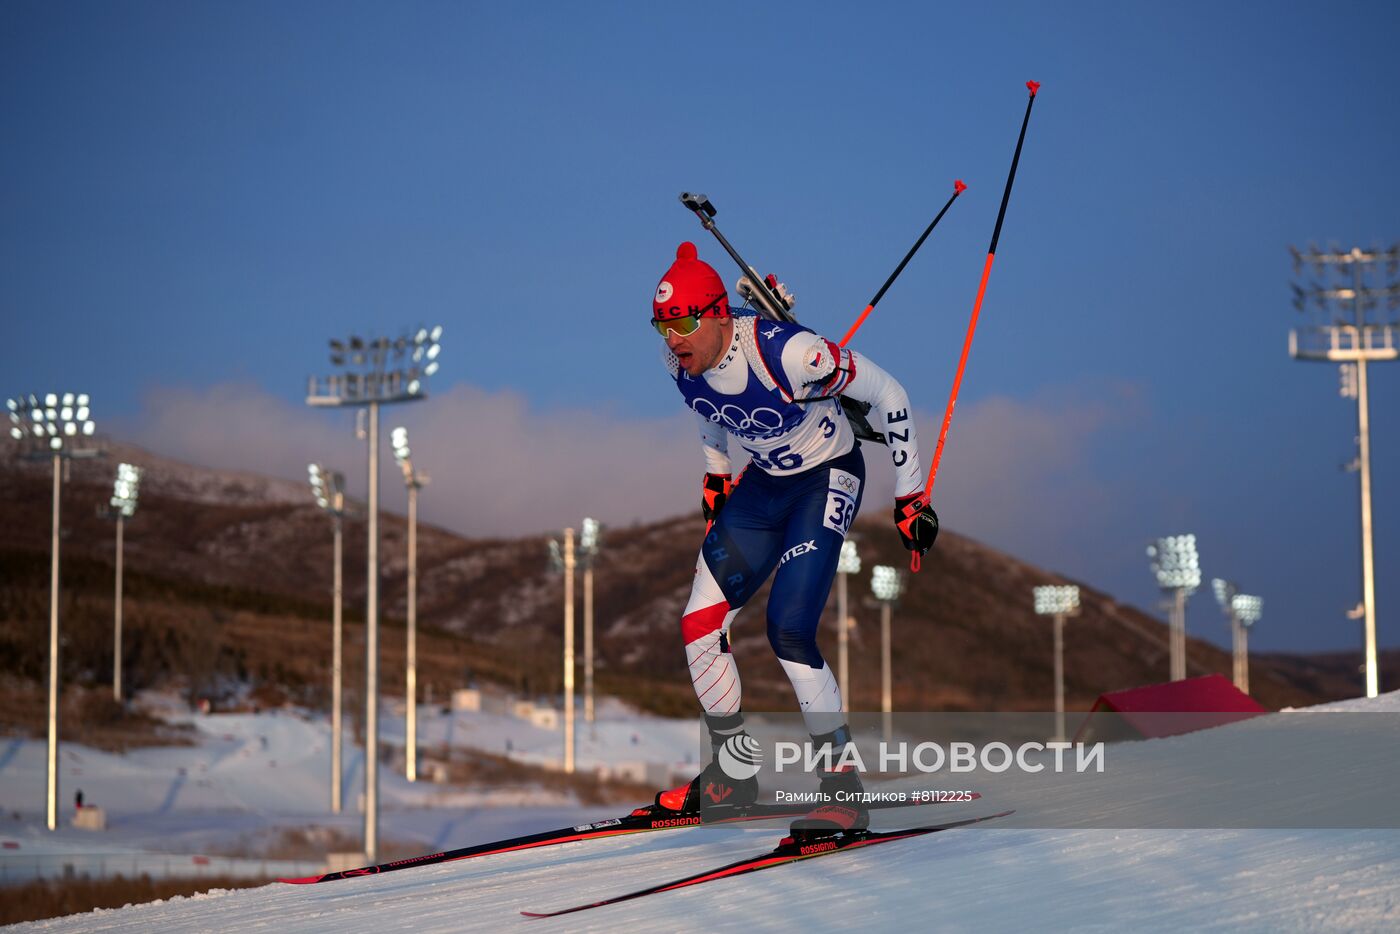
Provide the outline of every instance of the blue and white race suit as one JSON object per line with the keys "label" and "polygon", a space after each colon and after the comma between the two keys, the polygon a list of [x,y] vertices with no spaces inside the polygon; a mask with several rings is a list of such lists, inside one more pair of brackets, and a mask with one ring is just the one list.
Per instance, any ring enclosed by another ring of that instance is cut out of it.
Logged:
{"label": "blue and white race suit", "polygon": [[840,690],[816,643],[816,629],[833,580],[841,546],[860,506],[866,477],[860,447],[836,397],[843,394],[870,404],[869,423],[886,437],[896,474],[896,496],[917,492],[922,486],[917,440],[907,395],[901,385],[867,358],[840,347],[800,325],[735,316],[732,344],[716,365],[696,378],[686,373],[667,349],[667,364],[681,394],[699,419],[707,472],[730,474],[730,437],[750,455],[750,463],[703,542],[691,594],[681,624],[692,681],[704,710],[712,716],[734,715],[741,707],[740,679],[729,647],[728,630],[739,610],[776,569],[767,612],[767,637],[791,681],[812,734],[826,733],[842,722]]}

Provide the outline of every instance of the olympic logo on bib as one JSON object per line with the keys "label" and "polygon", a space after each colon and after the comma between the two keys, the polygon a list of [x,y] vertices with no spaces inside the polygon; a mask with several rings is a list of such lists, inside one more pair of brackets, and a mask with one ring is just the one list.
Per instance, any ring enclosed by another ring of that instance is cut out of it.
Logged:
{"label": "olympic logo on bib", "polygon": [[784,427],[782,415],[776,410],[766,407],[760,407],[747,411],[733,404],[726,404],[718,408],[709,400],[701,398],[693,401],[691,406],[693,410],[713,423],[720,424],[737,433],[760,439],[771,436],[781,431]]}

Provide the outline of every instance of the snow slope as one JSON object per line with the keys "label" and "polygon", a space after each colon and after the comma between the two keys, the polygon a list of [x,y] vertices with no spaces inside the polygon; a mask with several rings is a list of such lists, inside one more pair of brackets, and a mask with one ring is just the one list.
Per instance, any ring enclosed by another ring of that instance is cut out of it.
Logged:
{"label": "snow slope", "polygon": [[[946,930],[1072,929],[1094,931],[1206,929],[1238,931],[1393,930],[1400,928],[1400,830],[1035,830],[993,824],[824,858],[548,921],[521,919],[517,911],[561,908],[702,870],[772,846],[780,828],[706,828],[603,840],[311,886],[275,885],[33,923],[20,929],[67,931],[363,930],[424,932],[497,929],[524,924],[543,930],[772,930],[919,929]],[[1121,754],[1150,761],[1169,745],[1176,754],[1193,744],[1215,744],[1235,727],[1133,745]],[[1400,712],[1400,694],[1345,704],[1347,710]],[[939,808],[937,819],[998,809],[996,800]],[[449,845],[464,845],[484,839],[465,835]]]}
{"label": "snow slope", "polygon": [[[329,827],[351,841],[360,839],[362,819],[356,808],[363,781],[363,754],[347,728],[343,762],[345,812],[329,814],[330,731],[326,719],[282,711],[198,715],[165,698],[142,698],[166,719],[194,725],[196,745],[137,749],[118,755],[73,743],[60,744],[60,830],[44,830],[46,747],[44,740],[0,739],[0,883],[72,870],[95,875],[132,865],[117,856],[150,856],[233,853],[258,857],[275,847],[282,828]],[[570,796],[533,786],[481,788],[406,781],[399,769],[381,767],[381,839],[427,850],[448,846],[465,834],[488,838],[608,816],[612,808],[581,805]],[[581,762],[629,756],[659,762],[682,761],[698,747],[695,723],[638,716],[619,705],[604,705],[595,742],[581,729]],[[429,707],[420,719],[420,749],[429,754],[445,743],[500,753],[511,736],[516,759],[545,761],[559,756],[559,732],[536,729],[513,717],[470,713],[442,714]],[[78,790],[106,812],[108,830],[96,834],[71,827],[73,793]],[[381,718],[385,746],[402,745],[404,723],[393,702],[386,702]]]}

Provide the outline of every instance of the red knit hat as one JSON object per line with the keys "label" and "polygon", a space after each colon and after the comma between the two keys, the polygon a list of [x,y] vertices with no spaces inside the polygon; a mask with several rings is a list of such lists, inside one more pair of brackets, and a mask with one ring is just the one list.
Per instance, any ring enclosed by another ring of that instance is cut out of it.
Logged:
{"label": "red knit hat", "polygon": [[724,317],[729,314],[726,289],[717,272],[708,263],[698,260],[696,246],[690,242],[682,242],[677,249],[675,261],[667,271],[658,285],[653,302],[653,319],[660,320],[682,317],[708,307],[703,316]]}

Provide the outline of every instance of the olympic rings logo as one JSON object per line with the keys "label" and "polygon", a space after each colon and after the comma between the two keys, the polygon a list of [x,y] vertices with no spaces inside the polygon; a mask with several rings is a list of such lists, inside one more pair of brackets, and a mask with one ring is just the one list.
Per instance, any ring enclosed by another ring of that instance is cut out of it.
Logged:
{"label": "olympic rings logo", "polygon": [[758,407],[751,411],[747,411],[735,405],[729,404],[718,407],[707,399],[695,399],[691,405],[692,409],[712,423],[720,424],[737,433],[758,439],[770,437],[782,431],[784,426],[782,415],[776,410],[766,407]]}

